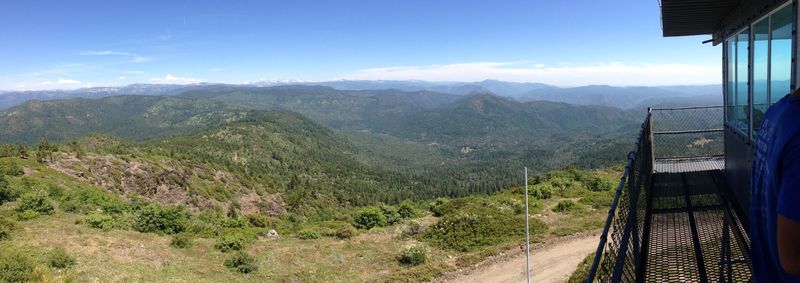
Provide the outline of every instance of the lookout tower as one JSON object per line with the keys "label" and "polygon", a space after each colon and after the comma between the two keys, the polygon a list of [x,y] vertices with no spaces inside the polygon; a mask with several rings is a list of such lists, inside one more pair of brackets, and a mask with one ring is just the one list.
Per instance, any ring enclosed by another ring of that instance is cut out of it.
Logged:
{"label": "lookout tower", "polygon": [[747,224],[754,143],[763,115],[768,107],[795,89],[797,84],[797,44],[798,0],[660,0],[661,18],[664,36],[710,35],[707,43],[722,47],[721,66],[723,105],[659,109],[650,109],[645,117],[638,139],[630,153],[588,276],[588,282],[739,282],[752,280]]}

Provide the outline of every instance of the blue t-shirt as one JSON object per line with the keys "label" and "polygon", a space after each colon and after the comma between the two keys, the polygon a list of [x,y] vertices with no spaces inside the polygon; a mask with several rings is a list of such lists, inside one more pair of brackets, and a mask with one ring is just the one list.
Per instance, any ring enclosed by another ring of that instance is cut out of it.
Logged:
{"label": "blue t-shirt", "polygon": [[765,115],[756,140],[753,166],[750,217],[750,235],[755,282],[800,282],[800,277],[784,272],[780,263],[777,246],[777,213],[800,223],[800,97],[785,97],[769,108]]}

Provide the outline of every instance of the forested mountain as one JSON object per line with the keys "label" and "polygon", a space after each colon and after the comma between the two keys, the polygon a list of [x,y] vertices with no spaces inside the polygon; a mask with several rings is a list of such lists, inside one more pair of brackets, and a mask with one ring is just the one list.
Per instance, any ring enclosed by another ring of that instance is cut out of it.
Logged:
{"label": "forested mountain", "polygon": [[[130,146],[149,152],[155,147],[168,158],[186,159],[206,163],[225,172],[240,174],[238,179],[282,189],[288,188],[291,178],[309,185],[340,205],[351,203],[395,202],[405,198],[422,198],[492,192],[518,183],[518,168],[527,165],[536,173],[569,166],[590,167],[607,166],[622,159],[644,113],[607,107],[581,106],[540,101],[523,103],[484,92],[461,96],[422,91],[408,92],[393,90],[365,91],[343,91],[325,87],[307,86],[251,87],[247,88],[219,85],[186,91],[179,96],[124,96],[90,99],[32,101],[0,113],[0,142],[33,144],[41,140],[64,142],[93,133],[106,133],[129,140],[151,140],[143,143],[125,143]],[[297,186],[284,192],[303,192]]]}
{"label": "forested mountain", "polygon": [[0,143],[34,143],[42,139],[54,141],[63,141],[81,137],[89,133],[100,132],[135,140],[191,132],[212,125],[234,121],[245,117],[248,113],[247,107],[229,105],[211,101],[158,96],[118,96],[98,99],[88,99],[80,98],[65,100],[31,101],[0,113]]}
{"label": "forested mountain", "polygon": [[214,84],[206,83],[182,85],[137,84],[119,87],[99,87],[70,90],[24,91],[14,91],[0,92],[0,111],[23,103],[30,100],[45,100],[79,98],[98,98],[122,95],[160,95],[212,96],[218,94],[239,91],[250,93],[276,93],[282,89],[317,88],[318,94],[334,92],[321,87],[333,88],[344,93],[368,95],[376,95],[395,94],[399,92],[433,92],[458,96],[463,96],[475,92],[490,92],[500,96],[522,101],[542,100],[580,105],[599,105],[626,109],[634,107],[650,99],[680,98],[707,95],[719,95],[722,88],[718,85],[640,87],[621,87],[597,85],[565,88],[536,83],[525,83],[490,80],[475,82],[455,82],[399,81],[340,80],[336,81],[312,82],[293,81],[259,82],[248,84]]}

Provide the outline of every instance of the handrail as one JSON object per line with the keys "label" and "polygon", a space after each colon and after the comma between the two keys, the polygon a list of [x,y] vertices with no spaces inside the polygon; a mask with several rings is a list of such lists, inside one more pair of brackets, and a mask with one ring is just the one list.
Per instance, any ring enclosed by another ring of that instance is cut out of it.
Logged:
{"label": "handrail", "polygon": [[692,130],[678,131],[665,131],[653,132],[654,135],[665,135],[684,134],[700,133],[721,132],[725,130],[721,128],[715,128],[713,129]]}
{"label": "handrail", "polygon": [[685,110],[702,109],[717,108],[721,108],[725,106],[721,105],[710,105],[708,106],[698,106],[682,107],[662,108],[651,108],[651,110],[656,111],[661,111],[668,110],[666,111],[675,110]]}
{"label": "handrail", "polygon": [[649,110],[645,120],[642,124],[637,140],[632,149],[628,154],[628,159],[619,183],[616,190],[615,195],[608,213],[596,252],[590,269],[587,275],[586,283],[590,283],[594,280],[608,240],[608,235],[622,195],[626,182],[630,176],[631,170],[635,164],[634,163],[636,156],[646,134],[649,136],[650,133],[646,133],[652,114]]}

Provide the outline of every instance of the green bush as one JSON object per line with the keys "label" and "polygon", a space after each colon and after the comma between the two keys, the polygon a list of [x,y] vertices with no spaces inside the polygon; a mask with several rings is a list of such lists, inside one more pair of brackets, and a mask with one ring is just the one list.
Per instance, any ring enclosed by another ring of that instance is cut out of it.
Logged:
{"label": "green bush", "polygon": [[229,258],[225,260],[224,265],[230,269],[237,272],[247,274],[256,271],[258,268],[255,258],[246,253],[239,251],[239,252],[232,254]]}
{"label": "green bush", "polygon": [[237,217],[226,217],[222,218],[219,225],[225,228],[245,228],[249,226],[249,221],[241,217],[235,216]]}
{"label": "green bush", "polygon": [[551,210],[554,212],[579,212],[584,210],[583,206],[571,200],[564,200],[560,202]]}
{"label": "green bush", "polygon": [[10,233],[7,228],[0,226],[0,240],[5,240],[9,239],[10,235]]}
{"label": "green bush", "polygon": [[63,211],[74,213],[84,213],[101,212],[111,214],[118,214],[129,211],[130,208],[139,204],[136,200],[132,206],[127,203],[117,195],[113,193],[93,188],[78,187],[63,192],[60,198],[61,206],[60,206]]}
{"label": "green bush", "polygon": [[432,212],[434,216],[439,217],[443,216],[446,212],[445,207],[450,203],[450,199],[444,198],[439,198],[437,199],[431,203],[430,207],[430,211]]}
{"label": "green bush", "polygon": [[115,221],[114,217],[105,214],[97,213],[93,213],[86,217],[84,222],[90,227],[100,229],[107,231],[113,229],[115,226]]}
{"label": "green bush", "polygon": [[170,243],[171,246],[173,247],[182,249],[191,247],[193,239],[190,235],[185,233],[180,233],[182,234],[176,234],[172,239]]}
{"label": "green bush", "polygon": [[414,206],[410,201],[406,200],[405,200],[399,204],[398,212],[402,218],[412,218],[416,216],[417,212]]}
{"label": "green bush", "polygon": [[298,232],[298,238],[305,240],[314,239],[318,239],[320,236],[319,232],[309,229],[305,229]]}
{"label": "green bush", "polygon": [[613,182],[605,179],[599,176],[590,176],[588,180],[584,182],[588,190],[596,192],[607,191],[613,190],[614,186]]}
{"label": "green bush", "polygon": [[397,256],[397,260],[404,265],[414,266],[422,264],[426,262],[428,257],[428,251],[427,247],[418,244],[407,247],[401,251],[401,253]]}
{"label": "green bush", "polygon": [[55,209],[53,205],[45,196],[37,194],[28,194],[21,197],[18,201],[16,210],[19,212],[29,211],[33,211],[44,215],[48,215],[53,213]]}
{"label": "green bush", "polygon": [[32,210],[26,210],[17,214],[17,219],[21,221],[25,221],[29,220],[34,219],[40,216],[41,215],[37,212]]}
{"label": "green bush", "polygon": [[0,251],[0,282],[28,282],[35,278],[33,271],[34,267],[33,260],[27,254],[13,250],[5,249]]}
{"label": "green bush", "polygon": [[7,176],[19,176],[23,174],[23,172],[21,168],[17,163],[16,161],[12,160],[4,160],[0,161],[0,176],[6,175]]}
{"label": "green bush", "polygon": [[223,252],[225,252],[244,249],[246,245],[249,241],[247,236],[242,233],[228,233],[218,238],[215,245],[215,248]]}
{"label": "green bush", "polygon": [[75,258],[70,255],[65,249],[61,247],[57,247],[52,250],[48,255],[47,262],[48,260],[48,265],[52,268],[62,269],[72,267],[75,263]]}
{"label": "green bush", "polygon": [[165,208],[161,208],[155,205],[151,204],[139,209],[134,225],[136,229],[141,232],[162,232],[168,234],[175,234],[185,231],[188,220],[188,214],[183,207],[177,206]]}
{"label": "green bush", "polygon": [[336,238],[344,240],[346,239],[350,239],[351,238],[357,234],[357,232],[352,226],[348,225],[349,226],[344,226],[336,230],[335,235]]}
{"label": "green bush", "polygon": [[370,229],[374,227],[382,227],[387,225],[387,220],[381,209],[377,207],[365,207],[360,209],[354,214],[353,219],[353,224],[356,228],[363,229]]}
{"label": "green bush", "polygon": [[271,225],[271,221],[265,216],[261,214],[250,214],[246,216],[247,220],[250,224],[251,225],[255,227],[265,228]]}
{"label": "green bush", "polygon": [[3,175],[0,175],[0,204],[2,204],[6,202],[10,202],[15,200],[18,196],[17,192],[11,188],[9,184]]}
{"label": "green bush", "polygon": [[[467,252],[479,248],[516,240],[523,239],[525,235],[525,229],[520,229],[520,225],[524,225],[525,217],[510,210],[496,210],[490,207],[475,205],[444,216],[432,226],[422,233],[422,239],[432,245],[443,248]],[[547,231],[547,225],[539,219],[530,219],[531,236],[536,237]]]}
{"label": "green bush", "polygon": [[552,197],[554,189],[553,186],[548,183],[542,183],[534,186],[529,189],[529,195],[537,199],[548,199]]}
{"label": "green bush", "polygon": [[399,210],[395,207],[390,205],[385,205],[385,204],[380,206],[381,211],[386,219],[387,225],[393,225],[399,222],[402,218],[398,211]]}

